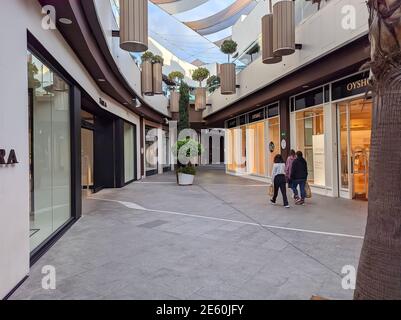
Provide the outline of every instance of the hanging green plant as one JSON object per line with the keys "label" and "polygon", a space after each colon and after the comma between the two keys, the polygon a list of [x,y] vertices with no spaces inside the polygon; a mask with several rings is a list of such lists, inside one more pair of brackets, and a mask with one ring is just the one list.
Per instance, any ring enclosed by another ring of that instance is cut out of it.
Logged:
{"label": "hanging green plant", "polygon": [[169,80],[174,81],[176,83],[180,83],[184,78],[184,74],[182,72],[178,71],[172,71],[168,76]]}
{"label": "hanging green plant", "polygon": [[210,73],[208,69],[203,67],[199,67],[198,69],[194,70],[193,74],[192,75],[192,79],[199,82],[199,87],[202,87],[202,82],[208,78],[210,74]]}
{"label": "hanging green plant", "polygon": [[148,51],[146,51],[141,57],[142,62],[152,62],[154,58],[154,54],[152,52]]}
{"label": "hanging green plant", "polygon": [[154,64],[158,63],[162,65],[164,64],[164,59],[163,57],[159,55],[155,55],[155,57],[154,55],[152,61]]}
{"label": "hanging green plant", "polygon": [[190,98],[190,89],[188,85],[184,82],[181,82],[180,88],[179,90],[180,94],[179,109],[179,115],[178,130],[181,131],[190,127],[189,122],[189,117],[188,110]]}
{"label": "hanging green plant", "polygon": [[224,41],[221,46],[221,51],[228,56],[228,63],[230,63],[230,56],[236,52],[237,50],[238,44],[234,41],[230,39]]}
{"label": "hanging green plant", "polygon": [[207,81],[207,86],[209,93],[211,93],[215,91],[220,85],[221,80],[220,79],[218,76],[214,75],[210,76]]}
{"label": "hanging green plant", "polygon": [[253,62],[253,55],[254,55],[260,52],[260,47],[259,43],[257,43],[246,53],[251,56],[251,62]]}

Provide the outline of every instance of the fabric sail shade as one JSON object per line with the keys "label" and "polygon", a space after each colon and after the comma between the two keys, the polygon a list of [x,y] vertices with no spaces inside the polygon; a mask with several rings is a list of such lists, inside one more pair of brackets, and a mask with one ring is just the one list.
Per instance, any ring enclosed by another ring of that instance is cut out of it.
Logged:
{"label": "fabric sail shade", "polygon": [[198,88],[196,88],[195,103],[195,110],[198,111],[205,110],[206,108],[206,88],[200,87]]}
{"label": "fabric sail shade", "polygon": [[292,54],[295,52],[295,3],[290,0],[285,0],[276,3],[273,8],[273,54],[277,56],[284,56]]}
{"label": "fabric sail shade", "polygon": [[163,94],[162,83],[163,79],[161,78],[163,77],[162,72],[162,64],[160,63],[154,63],[153,66],[153,93],[156,94]]}
{"label": "fabric sail shade", "polygon": [[221,94],[224,95],[228,95],[235,94],[236,92],[236,75],[235,64],[233,63],[225,63],[220,66],[221,89]]}
{"label": "fabric sail shade", "polygon": [[145,95],[153,95],[153,65],[151,61],[143,61],[142,64],[142,75],[141,73],[142,81],[142,93]]}
{"label": "fabric sail shade", "polygon": [[266,14],[262,19],[262,62],[265,64],[273,64],[278,63],[282,61],[282,57],[280,56],[275,56],[273,53],[273,14]]}
{"label": "fabric sail shade", "polygon": [[178,113],[179,111],[180,93],[176,91],[171,91],[170,94],[170,112],[174,113]]}
{"label": "fabric sail shade", "polygon": [[120,0],[120,45],[121,49],[131,52],[145,52],[148,48],[148,0]]}

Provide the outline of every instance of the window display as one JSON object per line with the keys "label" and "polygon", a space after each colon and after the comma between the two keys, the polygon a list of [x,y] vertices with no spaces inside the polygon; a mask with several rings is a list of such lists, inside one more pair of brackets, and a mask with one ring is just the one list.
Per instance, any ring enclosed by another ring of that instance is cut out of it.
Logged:
{"label": "window display", "polygon": [[58,75],[28,50],[27,56],[28,70],[28,86],[30,94],[30,143],[31,179],[30,239],[31,251],[33,251],[62,226],[71,219],[71,170],[70,125],[70,92],[69,85]]}
{"label": "window display", "polygon": [[303,151],[304,157],[308,164],[308,179],[311,183],[316,185],[325,186],[325,161],[324,128],[324,113],[322,105],[321,107],[314,107],[306,109],[296,113],[296,135],[297,151]]}

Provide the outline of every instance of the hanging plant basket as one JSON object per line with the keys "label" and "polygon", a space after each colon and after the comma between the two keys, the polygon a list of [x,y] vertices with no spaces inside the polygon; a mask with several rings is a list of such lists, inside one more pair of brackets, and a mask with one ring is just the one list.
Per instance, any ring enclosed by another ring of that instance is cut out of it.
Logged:
{"label": "hanging plant basket", "polygon": [[278,56],[284,56],[292,54],[295,52],[295,2],[291,0],[285,0],[276,3],[273,8],[273,55]]}
{"label": "hanging plant basket", "polygon": [[170,94],[170,112],[173,113],[178,113],[179,111],[180,93],[176,91],[171,91]]}
{"label": "hanging plant basket", "polygon": [[273,53],[273,14],[267,14],[269,15],[265,15],[262,19],[262,62],[265,64],[273,64],[278,63],[282,61],[282,56],[275,56]]}
{"label": "hanging plant basket", "polygon": [[236,67],[234,63],[225,63],[220,66],[221,91],[222,96],[223,95],[231,95],[236,93]]}
{"label": "hanging plant basket", "polygon": [[198,88],[196,88],[195,103],[195,110],[197,111],[201,111],[206,109],[206,88],[200,87]]}
{"label": "hanging plant basket", "polygon": [[143,61],[142,64],[142,91],[143,95],[153,95],[153,65],[151,61]]}
{"label": "hanging plant basket", "polygon": [[130,52],[143,52],[147,50],[148,46],[148,0],[120,0],[120,48]]}

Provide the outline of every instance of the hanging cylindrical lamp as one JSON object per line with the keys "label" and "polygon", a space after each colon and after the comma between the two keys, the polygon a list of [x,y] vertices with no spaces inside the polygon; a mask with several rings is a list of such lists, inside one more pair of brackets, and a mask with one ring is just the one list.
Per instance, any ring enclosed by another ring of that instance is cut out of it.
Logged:
{"label": "hanging cylindrical lamp", "polygon": [[178,91],[172,90],[174,91],[170,91],[170,106],[169,106],[171,114],[172,113],[178,113],[179,111],[180,94]]}
{"label": "hanging cylindrical lamp", "polygon": [[207,101],[206,100],[206,88],[202,87],[198,87],[197,89],[196,87],[195,102],[195,110],[198,111],[205,110],[206,108]]}
{"label": "hanging cylindrical lamp", "polygon": [[163,78],[162,70],[164,61],[162,57],[158,55],[155,55],[153,59],[153,93],[156,94],[163,94],[163,90],[162,86]]}
{"label": "hanging cylindrical lamp", "polygon": [[282,61],[282,57],[280,56],[275,56],[273,53],[273,14],[266,14],[262,19],[262,62],[265,64],[273,64],[278,63]]}
{"label": "hanging cylindrical lamp", "polygon": [[142,71],[141,75],[142,79],[142,93],[145,95],[153,95],[153,66],[152,61],[147,60],[142,62]]}
{"label": "hanging cylindrical lamp", "polygon": [[120,0],[120,45],[121,49],[132,52],[145,52],[148,48],[148,0]]}
{"label": "hanging cylindrical lamp", "polygon": [[64,92],[68,91],[68,86],[66,82],[61,78],[58,75],[54,74],[53,75],[53,91],[60,92]]}
{"label": "hanging cylindrical lamp", "polygon": [[295,2],[291,0],[285,0],[276,3],[273,8],[273,54],[277,56],[284,56],[292,54],[295,52]]}
{"label": "hanging cylindrical lamp", "polygon": [[236,92],[236,71],[235,64],[233,63],[223,63],[225,64],[221,64],[220,68],[221,90],[221,94],[224,95],[228,95],[235,94]]}

